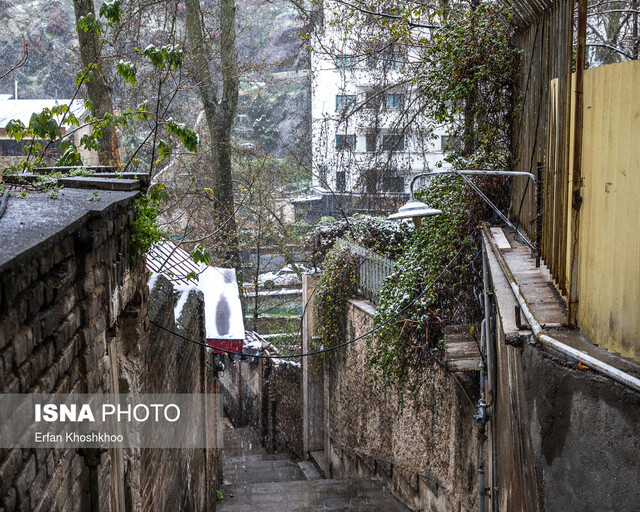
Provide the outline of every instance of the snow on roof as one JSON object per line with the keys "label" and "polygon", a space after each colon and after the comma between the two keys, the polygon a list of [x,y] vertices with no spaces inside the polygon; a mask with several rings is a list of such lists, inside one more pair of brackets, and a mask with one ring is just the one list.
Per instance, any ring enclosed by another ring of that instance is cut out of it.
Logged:
{"label": "snow on roof", "polygon": [[[203,292],[205,303],[205,319],[206,337],[209,341],[214,339],[231,340],[245,340],[244,322],[235,269],[225,269],[195,263],[189,256],[188,252],[170,241],[154,244],[147,256],[147,267],[151,272],[164,274],[172,283],[177,290],[184,290],[194,286]],[[197,281],[187,277],[192,272],[199,276]]]}
{"label": "snow on roof", "polygon": [[[71,105],[71,111],[76,117],[80,117],[86,110],[83,100],[59,99],[19,99],[17,100],[4,98],[0,94],[0,129],[4,129],[10,120],[18,119],[27,127],[33,113],[39,113],[45,108],[52,108],[60,104]],[[60,122],[63,116],[56,116],[56,120]]]}

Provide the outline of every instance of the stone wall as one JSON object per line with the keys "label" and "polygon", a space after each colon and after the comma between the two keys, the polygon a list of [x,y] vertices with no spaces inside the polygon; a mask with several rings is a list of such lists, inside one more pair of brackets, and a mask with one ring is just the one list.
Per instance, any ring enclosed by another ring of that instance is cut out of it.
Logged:
{"label": "stone wall", "polygon": [[[367,363],[367,344],[362,341],[346,347],[344,351],[336,351],[326,358],[327,377],[325,381],[325,408],[328,412],[326,426],[329,474],[333,478],[361,476],[378,480],[392,491],[395,496],[414,510],[445,511],[470,511],[477,508],[477,451],[476,433],[472,418],[474,407],[467,395],[472,393],[471,389],[463,390],[462,379],[458,384],[453,375],[437,365],[425,370],[425,383],[414,397],[409,397],[404,408],[399,408],[396,390],[382,388],[371,380],[372,372]],[[373,307],[365,301],[353,300],[348,305],[348,337],[353,338],[369,330],[373,324]]]}
{"label": "stone wall", "polygon": [[[0,393],[92,393],[217,392],[213,361],[200,347],[182,342],[168,333],[149,328],[147,276],[142,259],[133,265],[130,250],[131,225],[134,218],[133,200],[138,192],[100,192],[100,201],[90,201],[94,191],[66,188],[57,201],[42,194],[29,194],[26,199],[11,198],[6,213],[0,220],[0,232],[4,233],[0,245]],[[91,502],[88,462],[73,449],[0,449],[0,511],[135,511],[215,510],[215,487],[220,481],[220,462],[215,451],[112,449],[101,455],[98,471],[98,505]],[[159,278],[154,293],[151,316],[167,327],[175,329],[173,314],[175,298],[166,280]],[[194,295],[188,299],[181,321],[187,336],[204,339],[202,298]]]}
{"label": "stone wall", "polygon": [[299,365],[281,361],[275,362],[269,359],[252,358],[248,356],[242,361],[226,361],[224,375],[219,381],[226,415],[236,427],[245,426],[252,426],[258,433],[262,443],[269,452],[275,451],[293,453],[302,459],[304,455],[302,447],[302,417],[301,374]]}
{"label": "stone wall", "polygon": [[[147,290],[143,261],[131,267],[128,235],[133,217],[132,201],[134,194],[125,195],[120,200],[103,204],[99,214],[90,213],[55,234],[36,244],[12,258],[6,258],[0,269],[0,379],[2,393],[109,393],[117,379],[116,366],[111,364],[119,349],[132,343],[140,350],[147,342],[145,325]],[[82,458],[71,449],[16,449],[0,452],[0,507],[6,512],[17,510],[68,511],[89,509],[88,470]],[[135,460],[121,457],[119,470],[123,480],[129,478],[131,485],[127,488],[113,486],[110,476],[114,452],[103,455],[99,470],[100,510],[109,511],[112,496],[118,502],[139,503]],[[24,203],[10,202],[3,222],[12,222],[11,215],[27,219],[18,209],[33,207],[28,197]],[[122,385],[136,386],[124,376]],[[132,338],[129,328],[135,330]]]}
{"label": "stone wall", "polygon": [[268,400],[268,412],[266,420],[268,424],[266,446],[268,451],[288,452],[297,455],[300,459],[304,459],[302,440],[302,409],[301,386],[301,374],[299,365],[283,363],[277,365],[269,361],[265,373],[265,377],[270,383],[265,386],[266,390],[262,400]]}
{"label": "stone wall", "polygon": [[[142,511],[215,510],[216,500],[215,491],[222,480],[222,470],[219,447],[210,449],[145,449],[141,450],[141,471]],[[142,371],[145,393],[200,394],[218,394],[218,383],[215,370],[216,356],[205,348],[175,336],[152,323],[147,353],[142,357],[145,367]],[[174,307],[179,297],[166,277],[158,274],[150,283],[149,319],[172,331],[177,330],[177,320],[182,328],[179,332],[184,336],[204,343],[205,338],[204,317],[204,298],[201,292],[194,290],[180,292],[189,294],[178,319],[174,318]],[[207,418],[207,430],[215,435],[222,419],[210,411],[211,417]],[[184,436],[189,437],[192,432],[185,431]]]}

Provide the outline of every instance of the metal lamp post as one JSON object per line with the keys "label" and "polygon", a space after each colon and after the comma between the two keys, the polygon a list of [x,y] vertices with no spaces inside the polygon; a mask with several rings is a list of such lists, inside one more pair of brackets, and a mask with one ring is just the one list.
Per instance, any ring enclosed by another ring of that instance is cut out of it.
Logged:
{"label": "metal lamp post", "polygon": [[473,175],[514,176],[522,176],[526,177],[532,181],[534,186],[534,193],[537,193],[537,181],[535,176],[529,172],[507,171],[473,170],[448,170],[446,171],[436,171],[421,173],[413,177],[410,186],[410,200],[395,213],[389,216],[390,219],[397,219],[412,218],[417,229],[420,227],[422,217],[438,215],[443,212],[414,199],[414,186],[417,179],[427,177],[447,175],[458,175],[486,202],[507,225],[513,229],[522,242],[526,245],[539,257],[539,248],[537,248],[526,239],[506,217],[473,182],[466,176]]}

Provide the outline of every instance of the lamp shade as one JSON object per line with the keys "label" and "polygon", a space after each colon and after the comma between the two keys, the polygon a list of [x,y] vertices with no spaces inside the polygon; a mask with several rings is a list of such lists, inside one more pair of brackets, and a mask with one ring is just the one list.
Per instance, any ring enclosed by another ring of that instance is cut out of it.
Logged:
{"label": "lamp shade", "polygon": [[397,213],[393,214],[388,217],[390,219],[399,219],[412,218],[412,219],[430,216],[440,215],[442,212],[441,210],[432,208],[424,203],[414,199],[410,199],[407,203],[400,208]]}

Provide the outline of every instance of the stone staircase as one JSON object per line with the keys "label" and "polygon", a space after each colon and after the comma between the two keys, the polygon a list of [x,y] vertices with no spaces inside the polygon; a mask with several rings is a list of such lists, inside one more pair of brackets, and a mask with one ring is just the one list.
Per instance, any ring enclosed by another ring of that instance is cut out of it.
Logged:
{"label": "stone staircase", "polygon": [[377,482],[361,479],[323,479],[312,462],[303,462],[284,454],[267,454],[258,441],[255,432],[250,428],[233,428],[228,422],[225,429],[223,456],[224,481],[222,489],[224,499],[217,509],[222,512],[295,512],[323,511],[327,512],[360,511],[392,512],[408,510]]}

